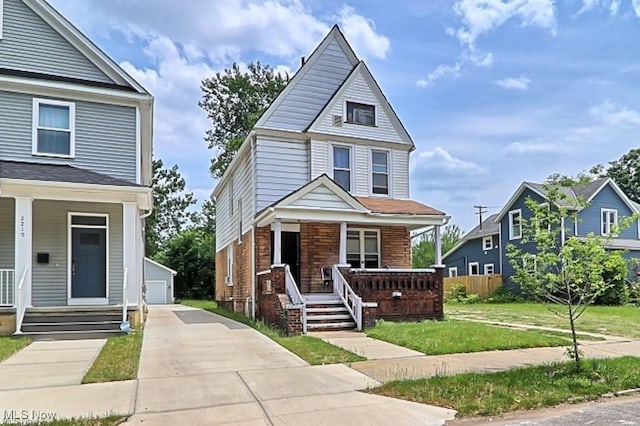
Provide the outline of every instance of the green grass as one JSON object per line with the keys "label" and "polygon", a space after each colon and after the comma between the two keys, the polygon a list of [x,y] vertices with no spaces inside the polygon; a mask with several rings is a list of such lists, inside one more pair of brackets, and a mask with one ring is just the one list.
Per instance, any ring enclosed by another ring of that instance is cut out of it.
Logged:
{"label": "green grass", "polygon": [[290,337],[284,336],[280,330],[260,322],[255,322],[243,315],[229,311],[217,306],[216,301],[194,300],[183,300],[183,304],[189,306],[203,309],[248,325],[270,338],[285,348],[294,353],[307,362],[312,365],[347,363],[361,361],[367,359],[319,339],[308,336],[296,336]]}
{"label": "green grass", "polygon": [[109,337],[98,356],[89,370],[84,377],[82,383],[92,383],[131,380],[137,377],[140,356],[143,337],[143,332],[141,328],[133,330],[130,335],[121,335]]}
{"label": "green grass", "polygon": [[371,389],[372,393],[455,409],[463,416],[481,416],[496,415],[517,410],[533,409],[557,405],[564,402],[577,402],[596,399],[604,394],[632,388],[640,388],[640,358],[624,357],[613,359],[594,360],[583,363],[583,371],[576,373],[571,363],[561,363],[545,366],[521,368],[499,373],[467,374],[445,377],[440,376],[425,379],[390,382],[377,388]]}
{"label": "green grass", "polygon": [[[445,306],[445,314],[450,318],[455,318],[459,316],[505,322],[569,329],[568,319],[556,315],[548,310],[542,303],[509,303],[501,304],[479,303],[470,305],[448,302]],[[629,306],[622,307],[612,306],[590,306],[576,323],[578,331],[629,337],[640,337],[640,328],[636,326],[640,321],[640,308]]]}
{"label": "green grass", "polygon": [[568,335],[566,338],[530,330],[526,331],[493,326],[465,321],[447,320],[445,321],[426,321],[418,323],[406,323],[378,322],[375,327],[367,331],[368,336],[412,349],[430,355],[474,352],[494,350],[499,350],[568,345],[570,341]]}
{"label": "green grass", "polygon": [[28,337],[11,337],[0,337],[0,362],[6,359],[10,356],[22,349],[32,342]]}
{"label": "green grass", "polygon": [[[111,416],[103,418],[90,418],[74,419],[56,420],[48,422],[28,423],[32,425],[53,426],[115,426],[120,424],[124,422],[127,418],[122,416]],[[14,423],[3,423],[0,425],[11,424],[16,424]]]}

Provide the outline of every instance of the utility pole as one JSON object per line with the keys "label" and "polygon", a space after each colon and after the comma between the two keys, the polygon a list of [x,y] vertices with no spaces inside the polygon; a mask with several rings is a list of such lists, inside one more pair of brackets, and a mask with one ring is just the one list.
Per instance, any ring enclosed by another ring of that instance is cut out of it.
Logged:
{"label": "utility pole", "polygon": [[481,230],[482,228],[482,222],[483,224],[482,214],[487,212],[487,206],[478,205],[474,205],[474,208],[478,211],[474,213],[479,216],[479,224]]}

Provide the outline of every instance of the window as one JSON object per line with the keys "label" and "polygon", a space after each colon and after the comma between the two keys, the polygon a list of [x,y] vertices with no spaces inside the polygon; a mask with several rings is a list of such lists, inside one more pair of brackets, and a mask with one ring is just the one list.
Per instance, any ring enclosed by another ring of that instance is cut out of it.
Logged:
{"label": "window", "polygon": [[522,256],[523,268],[529,273],[535,273],[537,270],[537,258],[535,254],[526,254]]}
{"label": "window", "polygon": [[389,195],[388,151],[378,151],[374,150],[372,153],[372,194],[380,194]]}
{"label": "window", "polygon": [[456,267],[451,267],[448,269],[449,273],[449,277],[457,277],[458,275],[458,268]]}
{"label": "window", "polygon": [[614,226],[617,226],[618,222],[618,214],[617,210],[613,209],[606,209],[602,208],[601,211],[601,234],[604,236],[611,234]]}
{"label": "window", "polygon": [[352,102],[346,102],[346,122],[349,123],[364,125],[375,126],[375,106],[371,105],[363,104]]}
{"label": "window", "polygon": [[353,268],[380,268],[380,238],[378,230],[352,230],[347,230],[347,262]]}
{"label": "window", "polygon": [[33,140],[32,153],[35,155],[42,155],[64,157],[73,157],[75,153],[75,103],[33,98]]}
{"label": "window", "polygon": [[509,212],[509,239],[511,240],[516,239],[520,239],[522,236],[521,212],[521,209],[516,209],[518,210],[513,210]]}
{"label": "window", "polygon": [[493,247],[493,240],[492,236],[484,236],[483,239],[482,246],[483,244],[483,250],[491,250]]}
{"label": "window", "polygon": [[346,191],[350,191],[351,183],[351,150],[349,147],[339,146],[333,146],[333,175],[334,181]]}
{"label": "window", "polygon": [[233,244],[230,244],[227,248],[227,274],[225,278],[225,283],[229,286],[233,286]]}
{"label": "window", "polygon": [[479,263],[477,262],[472,262],[468,264],[469,271],[469,275],[479,275]]}
{"label": "window", "polygon": [[494,264],[490,263],[492,264],[485,264],[484,267],[484,275],[491,275],[495,273],[495,271]]}

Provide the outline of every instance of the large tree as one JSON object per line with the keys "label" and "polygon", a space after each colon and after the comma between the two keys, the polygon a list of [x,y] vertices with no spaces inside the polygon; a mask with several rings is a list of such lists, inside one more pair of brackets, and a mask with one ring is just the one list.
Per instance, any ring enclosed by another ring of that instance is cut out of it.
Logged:
{"label": "large tree", "polygon": [[213,77],[202,80],[201,87],[204,96],[198,105],[206,111],[213,127],[207,131],[205,138],[210,149],[215,148],[219,151],[211,161],[210,171],[214,177],[222,177],[228,165],[258,119],[274,100],[288,82],[288,75],[283,75],[276,71],[270,66],[256,62],[248,64],[247,70],[243,72],[238,64],[234,63],[231,68],[218,72]]}
{"label": "large tree", "polygon": [[606,176],[611,177],[625,194],[631,199],[636,202],[640,202],[640,148],[636,148],[631,150],[616,161],[610,162],[606,172]]}
{"label": "large tree", "polygon": [[[418,243],[413,246],[412,251],[412,267],[417,268],[426,268],[432,266],[435,262],[435,241],[433,233],[429,232],[422,235]],[[459,243],[462,237],[462,232],[458,226],[454,224],[451,224],[444,227],[441,237],[442,243],[442,254],[446,253]]]}
{"label": "large tree", "polygon": [[185,229],[192,219],[194,214],[188,208],[196,203],[193,193],[185,192],[186,182],[180,173],[177,164],[169,168],[164,168],[163,160],[153,160],[153,182],[152,186],[154,206],[151,215],[146,219],[145,228],[145,246],[147,256],[153,257],[159,250],[162,245]]}
{"label": "large tree", "polygon": [[606,238],[592,234],[582,238],[571,236],[562,241],[562,226],[567,217],[574,221],[578,220],[577,211],[585,207],[585,200],[569,200],[558,183],[546,183],[547,202],[539,203],[529,197],[525,204],[532,214],[529,220],[521,219],[522,237],[519,244],[507,244],[507,256],[514,271],[513,279],[528,294],[543,302],[553,312],[567,319],[571,330],[573,345],[569,353],[575,362],[576,368],[580,369],[580,356],[576,334],[576,322],[590,305],[611,286],[617,281],[624,280],[627,272],[627,266],[621,252],[606,250]]}

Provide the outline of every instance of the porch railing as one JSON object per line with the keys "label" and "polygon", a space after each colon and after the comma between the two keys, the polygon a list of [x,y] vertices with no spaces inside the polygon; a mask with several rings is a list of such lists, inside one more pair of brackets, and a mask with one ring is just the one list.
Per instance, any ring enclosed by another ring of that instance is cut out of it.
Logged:
{"label": "porch railing", "polygon": [[30,283],[25,286],[27,280],[29,268],[28,266],[25,268],[20,281],[16,289],[16,334],[21,334],[21,329],[26,309],[31,303],[31,287]]}
{"label": "porch railing", "polygon": [[333,291],[340,296],[345,306],[356,322],[357,330],[362,330],[362,325],[363,303],[361,297],[356,294],[340,271],[337,266],[334,265],[332,271],[333,287]]}
{"label": "porch railing", "polygon": [[289,265],[285,265],[285,279],[286,291],[293,304],[300,305],[302,306],[301,322],[302,322],[303,331],[306,335],[307,330],[306,309],[306,304],[304,299],[301,294],[293,276],[290,270]]}
{"label": "porch railing", "polygon": [[0,306],[13,306],[14,302],[15,271],[8,269],[0,269]]}
{"label": "porch railing", "polygon": [[123,303],[122,321],[124,324],[127,320],[127,307],[128,301],[127,296],[128,274],[128,268],[124,268],[123,287],[122,291]]}

